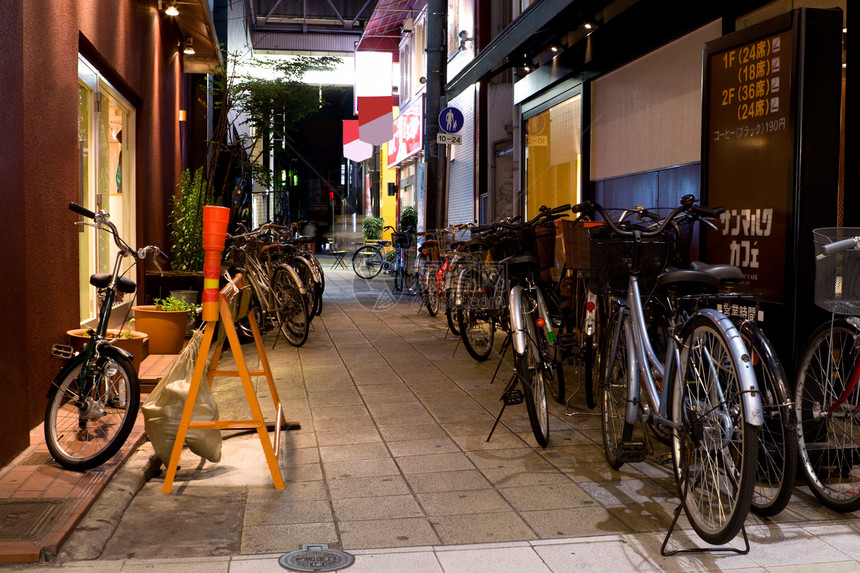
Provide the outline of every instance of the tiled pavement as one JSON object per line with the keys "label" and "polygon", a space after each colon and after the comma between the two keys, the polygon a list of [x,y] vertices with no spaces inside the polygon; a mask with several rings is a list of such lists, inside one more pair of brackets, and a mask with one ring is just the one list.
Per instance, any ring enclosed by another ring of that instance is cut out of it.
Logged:
{"label": "tiled pavement", "polygon": [[[823,508],[801,487],[785,511],[771,520],[752,517],[747,521],[752,550],[748,556],[701,554],[663,558],[658,551],[677,501],[670,471],[655,460],[627,466],[615,473],[603,461],[599,420],[575,394],[570,409],[554,404],[549,448],[536,447],[523,404],[507,408],[490,442],[485,439],[499,410],[502,381],[488,384],[498,359],[476,364],[446,330],[444,318],[430,319],[414,297],[391,297],[388,278],[365,282],[346,271],[328,270],[325,308],[305,346],[296,350],[282,342],[267,350],[287,419],[301,422],[301,429],[285,433],[280,462],[287,488],[275,491],[256,436],[225,437],[221,462],[212,465],[186,452],[171,495],[161,495],[162,478],[151,479],[135,497],[101,554],[89,555],[76,549],[89,528],[86,518],[59,556],[62,567],[104,571],[168,570],[283,571],[276,557],[309,544],[326,544],[357,556],[349,571],[511,571],[648,570],[808,570],[811,563],[819,569],[860,570],[860,522],[855,514],[839,515]],[[241,392],[227,379],[214,387],[222,418],[242,416]],[[669,543],[674,547],[695,545],[696,537],[681,530]],[[261,381],[257,392],[269,420],[275,417]],[[576,371],[567,367],[568,385],[575,387]],[[135,456],[149,456],[152,448],[146,443]],[[253,368],[254,348],[243,347]],[[501,370],[509,374],[509,360]]]}

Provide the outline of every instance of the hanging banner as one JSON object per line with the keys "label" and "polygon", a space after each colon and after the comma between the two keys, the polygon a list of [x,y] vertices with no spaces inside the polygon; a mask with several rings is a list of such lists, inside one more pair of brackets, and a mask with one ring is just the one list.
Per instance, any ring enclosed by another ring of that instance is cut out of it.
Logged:
{"label": "hanging banner", "polygon": [[408,107],[402,109],[400,114],[394,122],[394,136],[389,144],[387,157],[389,169],[393,167],[407,158],[417,153],[423,149],[423,98]]}
{"label": "hanging banner", "polygon": [[360,162],[370,158],[372,156],[373,146],[359,139],[359,120],[343,120],[343,156],[353,161]]}
{"label": "hanging banner", "polygon": [[375,145],[381,145],[390,141],[393,137],[394,125],[392,110],[392,97],[388,96],[358,97],[359,137],[362,141]]}

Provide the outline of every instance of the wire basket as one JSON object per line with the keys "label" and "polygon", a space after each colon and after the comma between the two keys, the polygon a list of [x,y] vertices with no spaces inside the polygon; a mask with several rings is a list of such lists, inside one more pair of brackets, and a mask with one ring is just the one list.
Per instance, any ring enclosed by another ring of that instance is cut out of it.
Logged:
{"label": "wire basket", "polygon": [[[816,272],[814,301],[817,306],[831,313],[846,315],[860,314],[860,251],[848,249],[815,261]],[[814,228],[813,233],[816,255],[821,254],[823,245],[860,235],[860,228],[849,227]]]}
{"label": "wire basket", "polygon": [[[631,268],[634,243],[633,237],[615,234],[607,227],[595,227],[590,230],[590,257],[591,267],[589,289],[598,294],[617,296],[625,296],[627,292],[629,273]],[[662,273],[671,259],[675,239],[673,235],[664,233],[655,237],[642,238],[641,247],[639,283],[641,293],[646,294],[655,288],[658,276]]]}
{"label": "wire basket", "polygon": [[412,235],[408,233],[402,232],[397,232],[392,234],[393,238],[393,243],[395,247],[402,248],[406,249],[410,247],[411,243],[411,239]]}

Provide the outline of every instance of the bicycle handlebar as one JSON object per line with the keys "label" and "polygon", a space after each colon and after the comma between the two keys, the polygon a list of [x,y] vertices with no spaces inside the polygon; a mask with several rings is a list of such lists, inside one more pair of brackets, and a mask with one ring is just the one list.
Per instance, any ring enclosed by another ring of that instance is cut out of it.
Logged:
{"label": "bicycle handlebar", "polygon": [[860,250],[860,237],[853,237],[822,245],[822,253],[817,255],[815,259],[820,260],[839,252],[850,249],[856,249]]}
{"label": "bicycle handlebar", "polygon": [[570,208],[575,213],[593,214],[596,210],[603,218],[605,223],[610,227],[612,231],[624,236],[652,237],[661,234],[672,222],[682,212],[694,219],[715,219],[726,210],[722,207],[710,208],[698,206],[694,204],[697,199],[691,195],[685,195],[681,200],[681,205],[675,208],[653,228],[647,230],[639,228],[632,229],[622,227],[613,220],[602,206],[595,202],[586,201]]}
{"label": "bicycle handlebar", "polygon": [[94,220],[94,223],[79,222],[76,224],[83,224],[100,229],[106,227],[109,232],[113,235],[115,243],[119,249],[124,255],[127,254],[138,260],[145,260],[152,252],[153,258],[153,262],[157,265],[157,258],[162,257],[165,261],[169,261],[169,258],[159,247],[152,245],[142,248],[136,251],[129,246],[120,236],[116,227],[109,219],[109,212],[102,210],[96,213],[77,203],[70,202],[68,208],[72,211],[87,218]]}

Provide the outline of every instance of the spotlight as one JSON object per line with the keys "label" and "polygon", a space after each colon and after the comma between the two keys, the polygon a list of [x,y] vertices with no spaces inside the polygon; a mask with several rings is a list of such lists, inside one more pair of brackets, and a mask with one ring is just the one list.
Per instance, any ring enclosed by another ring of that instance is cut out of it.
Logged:
{"label": "spotlight", "polygon": [[184,46],[183,53],[189,55],[195,55],[195,50],[193,46],[193,39],[190,35],[184,39]]}

